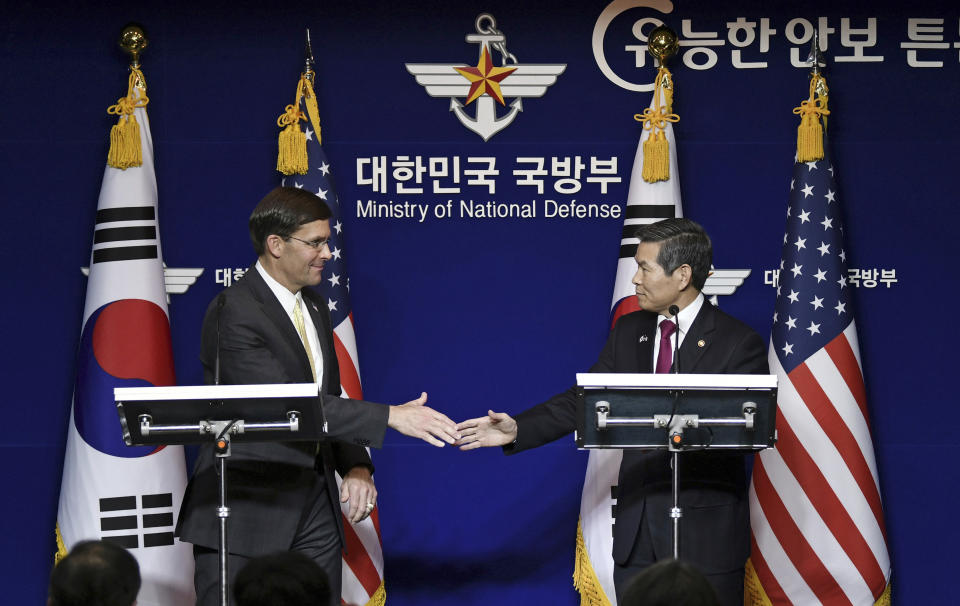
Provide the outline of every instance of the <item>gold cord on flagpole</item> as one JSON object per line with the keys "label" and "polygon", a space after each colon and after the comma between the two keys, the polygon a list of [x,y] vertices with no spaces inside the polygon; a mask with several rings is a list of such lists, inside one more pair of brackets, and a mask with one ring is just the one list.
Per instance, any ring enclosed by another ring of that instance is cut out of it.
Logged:
{"label": "gold cord on flagpole", "polygon": [[794,108],[793,113],[801,116],[801,123],[798,128],[797,149],[797,162],[804,162],[814,161],[822,159],[824,155],[823,142],[823,127],[820,121],[821,115],[826,125],[826,116],[830,114],[828,107],[828,90],[825,78],[819,74],[813,74],[810,81],[809,96],[799,107]]}
{"label": "gold cord on flagpole", "polygon": [[300,120],[306,120],[306,116],[299,110],[300,102],[304,93],[306,78],[302,75],[298,84],[295,103],[286,106],[285,111],[277,120],[277,125],[283,128],[278,138],[279,149],[276,169],[284,175],[305,174],[308,170],[308,163],[306,147],[306,137],[299,124]]}
{"label": "gold cord on flagpole", "polygon": [[678,40],[675,32],[665,26],[661,26],[654,29],[648,37],[648,51],[657,59],[659,67],[656,77],[652,108],[648,107],[643,113],[634,115],[635,120],[643,123],[643,129],[651,132],[643,145],[643,157],[642,178],[649,183],[670,180],[670,166],[669,143],[666,137],[665,130],[667,123],[679,122],[679,116],[672,113],[673,93],[674,86],[671,73],[665,66],[666,60],[677,52]]}
{"label": "gold cord on flagpole", "polygon": [[109,166],[124,170],[130,167],[138,167],[142,165],[142,148],[139,125],[134,113],[136,108],[145,107],[149,102],[146,92],[145,78],[140,68],[139,56],[148,43],[142,28],[132,24],[123,30],[118,44],[131,56],[130,71],[127,94],[107,109],[108,114],[119,116],[118,121],[111,129],[107,162]]}

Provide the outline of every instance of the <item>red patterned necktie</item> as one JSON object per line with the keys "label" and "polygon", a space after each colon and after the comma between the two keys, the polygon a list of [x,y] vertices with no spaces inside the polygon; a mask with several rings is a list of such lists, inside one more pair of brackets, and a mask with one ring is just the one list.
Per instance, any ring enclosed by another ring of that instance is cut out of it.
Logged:
{"label": "red patterned necktie", "polygon": [[659,325],[660,331],[660,336],[659,349],[655,373],[669,373],[673,362],[673,349],[671,337],[676,329],[676,324],[672,321],[668,319],[663,319]]}

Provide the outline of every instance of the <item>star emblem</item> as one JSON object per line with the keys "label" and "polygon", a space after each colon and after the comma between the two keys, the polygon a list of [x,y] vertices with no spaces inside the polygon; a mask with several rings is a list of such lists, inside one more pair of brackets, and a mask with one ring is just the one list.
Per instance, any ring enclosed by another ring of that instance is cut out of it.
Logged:
{"label": "star emblem", "polygon": [[805,198],[810,196],[813,195],[813,191],[814,187],[813,186],[808,184],[801,190],[804,194]]}
{"label": "star emblem", "polygon": [[313,139],[313,131],[308,127],[307,126],[305,133],[305,137],[307,141],[312,141]]}
{"label": "star emblem", "polygon": [[325,162],[323,162],[318,168],[325,177],[329,174],[329,164]]}
{"label": "star emblem", "polygon": [[328,301],[328,305],[329,311],[335,311],[337,308],[337,302],[332,299]]}
{"label": "star emblem", "polygon": [[341,256],[341,252],[339,248],[335,246],[331,252],[332,257],[339,260]]}
{"label": "star emblem", "polygon": [[800,211],[802,212],[798,215],[801,221],[801,223],[809,222],[809,218],[810,212],[808,211]]}
{"label": "star emblem", "polygon": [[785,324],[787,325],[788,329],[792,329],[796,328],[796,319],[791,316],[788,316],[788,320]]}
{"label": "star emblem", "polygon": [[838,305],[833,308],[837,310],[839,316],[841,313],[845,313],[845,303],[839,302],[838,301]]}
{"label": "star emblem", "polygon": [[808,170],[811,171],[817,169],[817,162],[815,161],[811,161],[804,163],[808,166]]}
{"label": "star emblem", "polygon": [[790,294],[788,296],[788,300],[789,298],[792,303],[794,303],[798,302],[798,297],[799,293],[797,291],[791,290]]}
{"label": "star emblem", "polygon": [[321,198],[322,200],[326,201],[327,199],[327,190],[323,190],[322,188],[318,188],[317,196]]}
{"label": "star emblem", "polygon": [[822,303],[823,299],[815,296],[811,303],[814,308],[815,309],[819,309],[823,307]]}
{"label": "star emblem", "polygon": [[821,242],[821,246],[816,250],[819,250],[822,256],[829,254],[829,247],[830,245],[824,242]]}
{"label": "star emblem", "polygon": [[784,347],[782,349],[784,353],[785,356],[793,353],[793,348],[792,344],[788,343],[786,343]]}
{"label": "star emblem", "polygon": [[833,227],[833,218],[825,217],[825,218],[821,223],[821,225],[823,225],[825,231]]}
{"label": "star emblem", "polygon": [[466,105],[486,94],[497,100],[502,105],[506,105],[500,87],[500,82],[516,70],[515,68],[494,67],[487,46],[484,45],[477,67],[453,68],[471,83],[467,98]]}
{"label": "star emblem", "polygon": [[818,267],[818,270],[814,277],[816,278],[818,283],[825,280],[826,278],[826,272]]}
{"label": "star emblem", "polygon": [[341,233],[342,229],[342,225],[341,221],[338,220],[334,225],[334,228],[337,234]]}
{"label": "star emblem", "polygon": [[328,278],[328,280],[331,284],[332,286],[336,286],[340,284],[339,277],[340,276],[336,274],[332,274],[330,278]]}
{"label": "star emblem", "polygon": [[805,248],[805,243],[806,239],[800,238],[799,239],[799,235],[797,241],[793,244],[798,247],[797,248],[798,251]]}
{"label": "star emblem", "polygon": [[801,273],[802,265],[797,264],[795,263],[793,268],[791,270],[794,276],[794,277],[798,277],[803,274]]}
{"label": "star emblem", "polygon": [[[828,204],[834,202],[835,200],[835,192],[831,190],[828,189],[828,193],[824,195],[827,200],[828,200]],[[832,172],[832,167],[831,170]]]}
{"label": "star emblem", "polygon": [[812,337],[815,334],[819,334],[820,332],[820,324],[815,324],[815,323],[811,321],[810,325],[807,329]]}

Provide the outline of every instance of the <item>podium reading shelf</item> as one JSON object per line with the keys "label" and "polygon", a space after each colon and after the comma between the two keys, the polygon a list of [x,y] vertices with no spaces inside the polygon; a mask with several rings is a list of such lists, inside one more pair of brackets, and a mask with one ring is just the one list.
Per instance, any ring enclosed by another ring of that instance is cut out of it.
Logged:
{"label": "podium reading shelf", "polygon": [[115,388],[114,395],[126,444],[131,446],[212,443],[218,460],[219,504],[216,511],[219,522],[220,605],[228,605],[227,564],[227,521],[230,511],[226,503],[226,460],[231,455],[231,442],[276,441],[317,441],[327,429],[322,406],[322,396],[316,383],[300,384],[223,385]]}
{"label": "podium reading shelf", "polygon": [[669,513],[673,526],[673,558],[679,558],[679,524],[682,513],[679,501],[679,479],[680,453],[694,451],[760,450],[773,447],[776,441],[775,431],[777,380],[776,375],[577,373],[578,412],[575,439],[579,448],[665,449],[671,452],[673,506]]}

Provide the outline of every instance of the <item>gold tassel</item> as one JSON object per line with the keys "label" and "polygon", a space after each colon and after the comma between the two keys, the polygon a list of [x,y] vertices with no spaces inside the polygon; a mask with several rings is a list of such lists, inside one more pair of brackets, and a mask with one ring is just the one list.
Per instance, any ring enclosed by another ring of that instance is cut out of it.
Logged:
{"label": "gold tassel", "polygon": [[830,112],[828,108],[828,92],[825,79],[819,75],[814,75],[811,79],[809,97],[798,107],[793,109],[793,113],[801,116],[801,122],[798,128],[797,145],[797,162],[817,161],[824,157],[823,141],[824,127],[820,121],[822,115],[826,125],[826,117]]}
{"label": "gold tassel", "polygon": [[581,521],[578,520],[576,543],[575,568],[573,575],[575,589],[581,594],[581,606],[612,606],[604,591],[590,561],[583,536]]}
{"label": "gold tassel", "polygon": [[126,96],[119,99],[116,104],[107,109],[108,114],[119,115],[118,122],[111,128],[109,148],[107,162],[109,166],[123,170],[130,167],[138,167],[142,165],[142,149],[139,124],[135,117],[134,110],[139,107],[144,107],[150,102],[146,94],[146,86],[144,76],[138,68],[132,68],[128,81],[128,91]]}
{"label": "gold tassel", "polygon": [[299,124],[300,120],[306,120],[306,116],[299,110],[300,102],[309,83],[305,76],[301,76],[298,85],[295,104],[286,106],[285,111],[277,120],[277,124],[283,129],[278,138],[278,147],[277,170],[287,176],[294,174],[306,174],[308,170],[308,161],[306,145],[306,137]]}
{"label": "gold tassel", "polygon": [[58,522],[55,527],[55,531],[57,550],[55,554],[55,565],[59,563],[68,553],[63,539],[59,527]]}
{"label": "gold tassel", "polygon": [[370,598],[366,604],[366,606],[385,606],[386,595],[384,582],[382,579],[378,588],[374,594]]}
{"label": "gold tassel", "polygon": [[[669,143],[665,134],[665,129],[667,122],[675,123],[679,121],[679,116],[672,113],[673,91],[673,86],[671,74],[665,67],[661,66],[658,72],[655,85],[654,96],[656,109],[647,108],[642,114],[635,114],[634,119],[644,123],[644,130],[649,130],[650,134],[643,145],[644,156],[642,170],[642,178],[649,183],[670,180],[670,164]],[[660,104],[661,93],[663,94],[664,104]]]}

